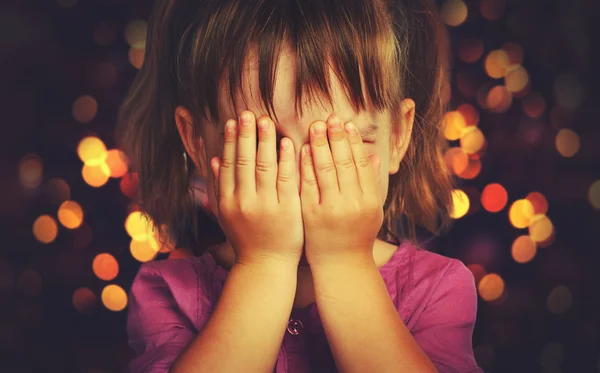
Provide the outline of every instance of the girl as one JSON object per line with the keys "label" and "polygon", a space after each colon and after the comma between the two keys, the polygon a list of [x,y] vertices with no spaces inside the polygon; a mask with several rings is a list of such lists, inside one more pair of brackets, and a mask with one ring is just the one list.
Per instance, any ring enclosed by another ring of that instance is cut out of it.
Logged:
{"label": "girl", "polygon": [[[471,341],[476,312],[476,295],[473,277],[462,262],[425,251],[414,245],[416,225],[438,232],[446,225],[451,205],[451,180],[442,160],[443,141],[439,135],[442,110],[441,88],[446,75],[446,36],[430,2],[425,0],[277,0],[158,0],[149,23],[145,61],[119,114],[123,143],[138,174],[142,209],[159,225],[165,224],[178,245],[196,249],[195,257],[143,264],[131,287],[128,326],[130,343],[137,355],[130,367],[132,372],[461,372],[481,372],[473,358]],[[190,181],[196,173],[207,179],[209,204],[220,229],[215,239],[197,232],[208,220],[199,221]],[[393,224],[399,217],[404,221],[398,233]]]}

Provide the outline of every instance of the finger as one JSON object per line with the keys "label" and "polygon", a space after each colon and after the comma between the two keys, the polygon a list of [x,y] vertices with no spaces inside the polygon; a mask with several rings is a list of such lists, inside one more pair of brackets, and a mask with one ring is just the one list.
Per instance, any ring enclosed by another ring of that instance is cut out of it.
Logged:
{"label": "finger", "polygon": [[240,121],[239,132],[237,142],[235,168],[235,192],[247,195],[254,195],[256,191],[255,165],[256,161],[256,137],[255,118],[253,113],[249,111],[243,111],[240,116]]}
{"label": "finger", "polygon": [[336,116],[331,116],[328,121],[328,130],[329,142],[333,159],[336,169],[339,189],[342,194],[357,194],[362,193],[359,183],[355,164],[348,140],[346,132],[342,126],[342,121]]}
{"label": "finger", "polygon": [[326,134],[326,124],[322,121],[318,121],[312,124],[310,138],[311,136],[311,152],[313,165],[318,183],[318,187],[321,194],[322,199],[327,198],[335,193],[339,193],[339,186],[338,184],[336,168],[334,164]]}
{"label": "finger", "polygon": [[293,142],[288,138],[282,138],[280,146],[280,154],[277,179],[277,188],[279,203],[282,203],[288,201],[293,201],[293,198],[298,198],[298,188],[296,180],[296,172],[297,168]]}
{"label": "finger", "polygon": [[233,194],[235,187],[235,165],[237,141],[237,122],[232,119],[226,122],[225,127],[223,153],[222,159],[219,162],[219,193],[220,197],[227,198]]}
{"label": "finger", "polygon": [[348,134],[348,139],[356,167],[360,186],[363,193],[369,195],[374,195],[374,193],[378,193],[378,181],[376,177],[375,170],[365,148],[361,138],[356,129],[355,123],[348,122],[345,127]]}
{"label": "finger", "polygon": [[302,204],[316,205],[320,203],[320,193],[311,153],[311,144],[307,144],[302,147],[301,154],[301,196]]}
{"label": "finger", "polygon": [[263,116],[257,121],[258,131],[258,146],[256,164],[256,190],[266,196],[272,196],[276,195],[277,164],[276,139],[275,127],[272,121],[267,117]]}
{"label": "finger", "polygon": [[210,166],[213,173],[212,184],[213,190],[215,197],[216,200],[219,201],[219,176],[220,162],[218,157],[213,157],[210,162]]}

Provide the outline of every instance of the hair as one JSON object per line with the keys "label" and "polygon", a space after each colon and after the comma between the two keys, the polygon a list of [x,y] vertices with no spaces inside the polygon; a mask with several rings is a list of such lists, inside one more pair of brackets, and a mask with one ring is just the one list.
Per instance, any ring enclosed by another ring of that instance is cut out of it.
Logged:
{"label": "hair", "polygon": [[[366,108],[365,92],[377,110],[399,113],[402,98],[411,97],[416,105],[412,137],[398,172],[389,178],[389,190],[384,206],[384,223],[378,235],[380,239],[399,242],[401,238],[414,240],[417,225],[437,235],[449,225],[451,208],[453,181],[443,158],[443,150],[449,144],[443,139],[441,128],[444,109],[442,90],[446,80],[448,65],[448,38],[435,6],[428,0],[331,0],[313,1],[291,0],[157,0],[149,22],[144,62],[120,110],[118,119],[121,146],[129,156],[132,170],[138,173],[140,206],[153,220],[155,225],[165,225],[179,247],[188,246],[198,254],[225,237],[217,225],[199,227],[199,211],[190,192],[191,179],[195,173],[193,161],[183,156],[185,150],[176,126],[174,114],[176,106],[183,105],[192,112],[197,132],[202,133],[201,117],[207,125],[217,125],[221,122],[217,91],[227,89],[232,99],[241,86],[243,64],[249,53],[255,51],[258,62],[259,85],[262,101],[273,118],[273,95],[278,56],[283,47],[289,47],[296,58],[296,112],[302,113],[303,94],[312,100],[322,94],[331,102],[328,66],[335,71],[356,111]],[[201,224],[210,224],[200,210]]]}

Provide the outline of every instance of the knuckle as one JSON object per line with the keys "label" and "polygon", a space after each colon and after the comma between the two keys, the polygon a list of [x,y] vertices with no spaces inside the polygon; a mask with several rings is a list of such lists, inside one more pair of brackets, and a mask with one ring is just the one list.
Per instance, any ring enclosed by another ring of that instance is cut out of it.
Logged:
{"label": "knuckle", "polygon": [[293,181],[293,177],[289,174],[285,173],[279,173],[277,179],[278,182],[283,183],[290,183]]}
{"label": "knuckle", "polygon": [[359,167],[367,167],[370,163],[370,159],[368,157],[364,156],[360,157],[357,163],[358,163]]}
{"label": "knuckle", "polygon": [[234,164],[231,160],[227,159],[222,159],[224,160],[221,160],[220,168],[223,169],[228,169],[233,167],[234,165]]}
{"label": "knuckle", "polygon": [[257,160],[256,165],[256,171],[261,173],[265,173],[273,171],[275,168],[275,163],[271,162]]}
{"label": "knuckle", "polygon": [[330,163],[327,163],[318,167],[319,172],[326,174],[333,172],[335,172],[336,169],[334,164]]}
{"label": "knuckle", "polygon": [[304,184],[310,187],[317,187],[318,185],[317,179],[313,178],[303,179],[303,184]]}
{"label": "knuckle", "polygon": [[343,159],[338,161],[337,160],[336,165],[337,167],[343,169],[350,169],[355,167],[354,162],[352,159]]}
{"label": "knuckle", "polygon": [[238,156],[236,159],[236,165],[242,167],[247,167],[253,164],[254,160],[249,157],[245,156]]}

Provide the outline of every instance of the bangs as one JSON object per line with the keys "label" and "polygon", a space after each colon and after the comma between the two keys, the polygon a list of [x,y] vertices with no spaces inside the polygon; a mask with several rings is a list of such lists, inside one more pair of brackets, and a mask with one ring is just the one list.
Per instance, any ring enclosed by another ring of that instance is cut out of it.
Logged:
{"label": "bangs", "polygon": [[260,98],[265,109],[271,117],[277,120],[273,100],[277,62],[282,50],[290,51],[295,58],[295,112],[297,117],[302,115],[302,103],[315,101],[323,96],[332,104],[329,67],[335,72],[355,112],[367,109],[367,97],[376,111],[397,107],[402,97],[400,77],[404,75],[400,61],[404,60],[399,46],[405,43],[396,38],[389,14],[381,0],[347,1],[237,0],[220,1],[207,1],[200,12],[189,12],[184,15],[186,27],[178,40],[172,40],[174,64],[173,76],[177,85],[177,100],[215,125],[221,123],[218,102],[220,89],[225,89],[234,103],[235,93],[242,89],[242,72],[248,57],[253,56],[257,61]]}

